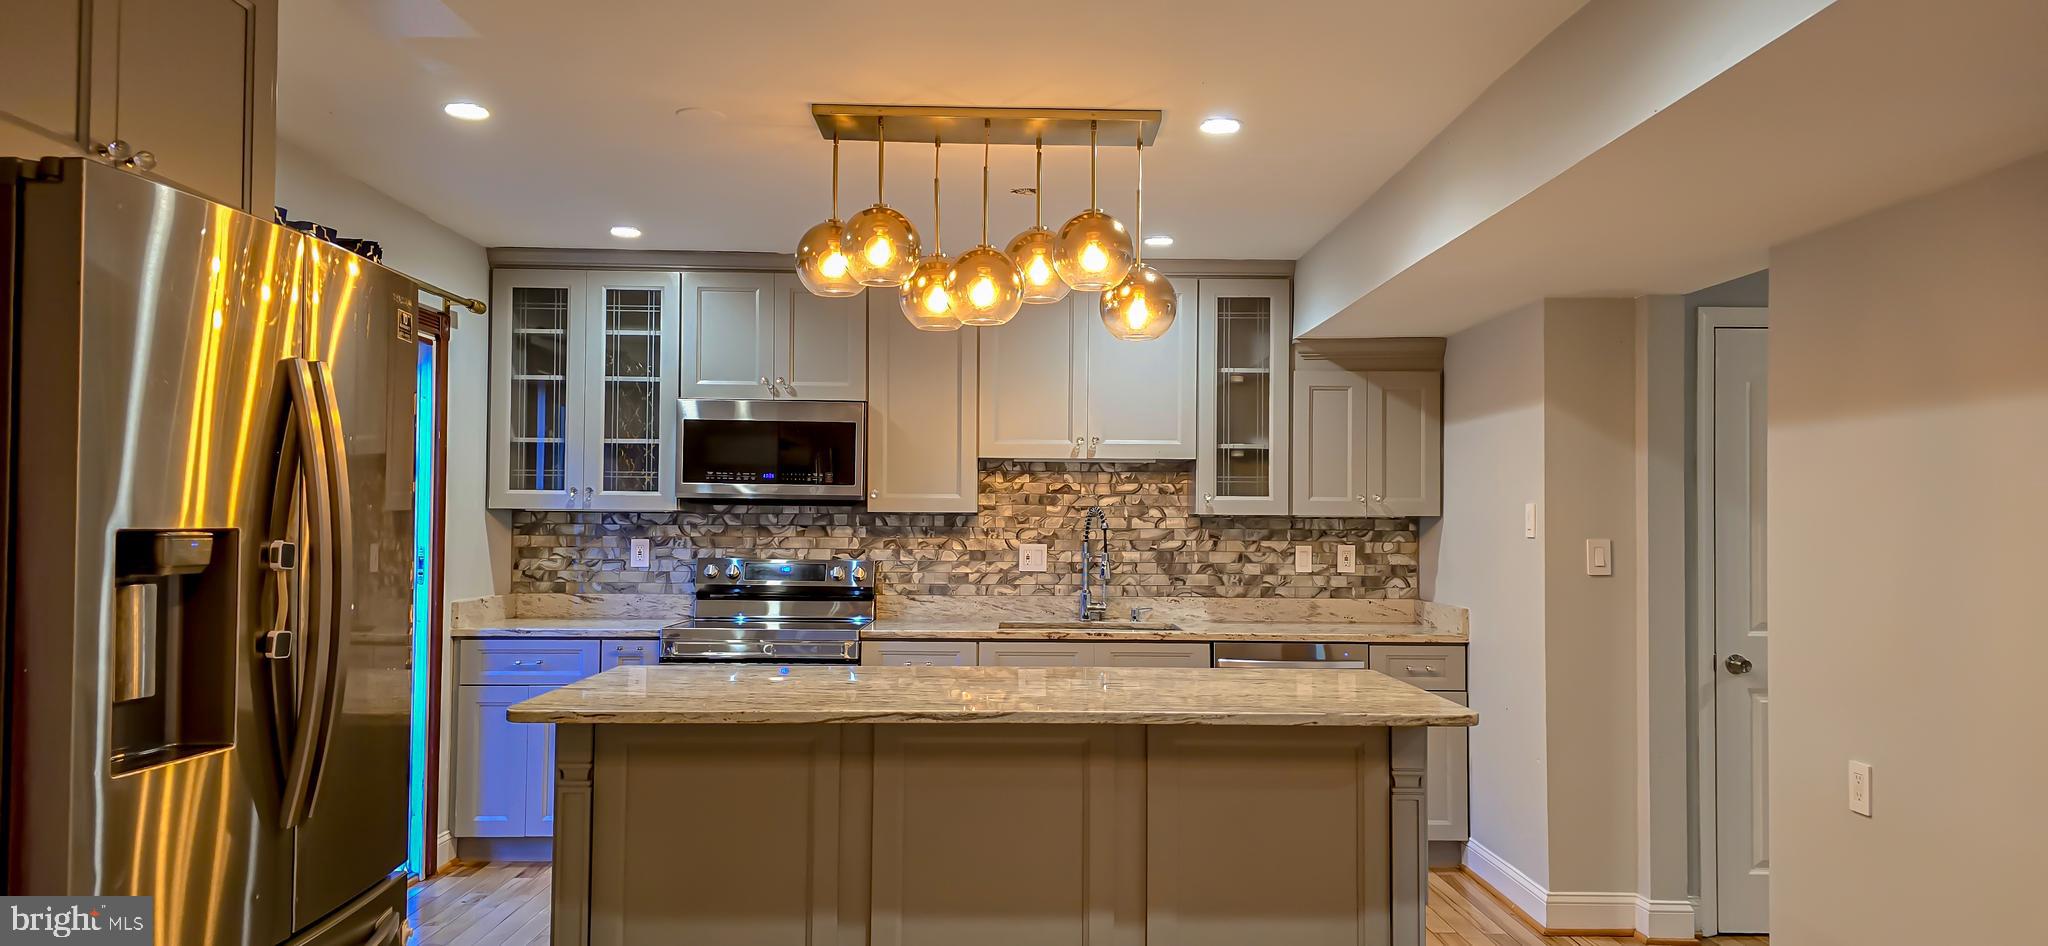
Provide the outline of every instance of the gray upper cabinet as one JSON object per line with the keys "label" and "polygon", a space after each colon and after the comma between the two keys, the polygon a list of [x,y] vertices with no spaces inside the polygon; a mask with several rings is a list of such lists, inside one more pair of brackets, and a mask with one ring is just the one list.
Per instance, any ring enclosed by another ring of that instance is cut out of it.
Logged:
{"label": "gray upper cabinet", "polygon": [[683,277],[683,350],[680,382],[681,398],[769,398],[776,395],[769,384],[775,361],[774,340],[775,277],[770,274],[734,273],[689,273]]}
{"label": "gray upper cabinet", "polygon": [[275,142],[276,0],[39,0],[10,6],[0,38],[0,120],[0,151],[16,154],[87,153],[116,141],[130,152],[146,152],[153,163],[146,174],[267,218],[272,199]]}
{"label": "gray upper cabinet", "polygon": [[1327,364],[1296,365],[1292,385],[1294,450],[1290,507],[1294,516],[1366,516],[1365,483],[1365,382],[1359,375]]}
{"label": "gray upper cabinet", "polygon": [[1437,371],[1370,371],[1362,373],[1366,383],[1365,418],[1366,459],[1364,488],[1369,516],[1435,516],[1442,515],[1442,373]]}
{"label": "gray upper cabinet", "polygon": [[829,300],[808,293],[793,274],[723,273],[691,273],[684,276],[682,397],[763,399],[860,400],[866,398],[866,294]]}
{"label": "gray upper cabinet", "polygon": [[1183,316],[1163,338],[1146,342],[1117,341],[1100,322],[1097,293],[1074,293],[1059,303],[1026,306],[1009,324],[985,331],[981,359],[981,457],[1011,459],[1190,459],[1196,455],[1195,332],[1190,319]]}
{"label": "gray upper cabinet", "polygon": [[1118,340],[1101,321],[1098,296],[1090,295],[1073,312],[1087,339],[1089,456],[1100,459],[1193,459],[1196,455],[1198,411],[1196,385],[1198,331],[1193,314],[1193,279],[1183,278],[1175,283],[1178,299],[1176,320],[1161,338],[1140,342]]}
{"label": "gray upper cabinet", "polygon": [[1196,457],[1196,495],[1193,508],[1200,515],[1288,515],[1290,491],[1290,298],[1288,280],[1277,278],[1206,278],[1199,280],[1197,308],[1191,313],[1183,306],[1182,320],[1194,315],[1199,331],[1199,447]]}
{"label": "gray upper cabinet", "polygon": [[969,328],[951,332],[922,332],[913,327],[899,313],[893,297],[868,292],[873,301],[869,309],[867,446],[869,495],[866,508],[872,512],[976,512],[978,499],[977,420],[975,405],[979,367],[979,346],[992,334]]}
{"label": "gray upper cabinet", "polygon": [[980,456],[1010,459],[1071,459],[1087,457],[1088,416],[1087,337],[1071,312],[1077,299],[1094,306],[1097,294],[1072,293],[1061,302],[1024,306],[1009,323],[986,331],[980,347]]}
{"label": "gray upper cabinet", "polygon": [[1442,514],[1442,373],[1438,371],[1352,371],[1320,358],[1305,356],[1295,365],[1293,396],[1295,451],[1291,513],[1314,516],[1434,516]]}
{"label": "gray upper cabinet", "polygon": [[676,427],[675,367],[680,346],[678,277],[674,273],[501,270],[494,274],[492,333],[492,423],[489,502],[493,508],[540,510],[583,509],[614,511],[655,510],[674,507],[673,449]]}

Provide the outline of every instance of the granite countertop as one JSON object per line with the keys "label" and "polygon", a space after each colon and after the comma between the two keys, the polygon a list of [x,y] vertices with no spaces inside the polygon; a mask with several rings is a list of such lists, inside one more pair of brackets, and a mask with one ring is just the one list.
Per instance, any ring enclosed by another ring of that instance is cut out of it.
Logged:
{"label": "granite countertop", "polygon": [[1396,644],[1466,644],[1467,636],[1428,625],[1358,622],[1238,621],[1173,620],[1177,630],[1106,627],[1066,628],[1000,628],[1001,617],[982,618],[883,618],[862,629],[862,640],[1072,640],[1205,642],[1210,641],[1315,641]]}
{"label": "granite countertop", "polygon": [[647,639],[658,639],[663,628],[681,623],[683,619],[665,616],[650,618],[508,618],[476,621],[472,626],[455,627],[448,632],[452,638]]}
{"label": "granite countertop", "polygon": [[675,724],[976,723],[1269,725],[1276,726],[1474,726],[1476,712],[1376,672],[1281,669],[1097,668],[794,666],[755,665],[719,666],[656,665],[620,667],[515,704],[507,713],[512,722],[576,724]]}

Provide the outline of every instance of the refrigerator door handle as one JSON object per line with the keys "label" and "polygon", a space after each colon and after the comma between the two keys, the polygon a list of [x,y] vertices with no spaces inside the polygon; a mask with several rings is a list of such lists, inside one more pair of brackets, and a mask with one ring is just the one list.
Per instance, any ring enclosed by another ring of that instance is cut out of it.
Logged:
{"label": "refrigerator door handle", "polygon": [[[313,627],[298,640],[299,658],[273,663],[273,693],[291,693],[294,663],[303,666],[298,672],[297,701],[285,762],[281,812],[284,827],[297,828],[310,813],[310,798],[321,734],[329,724],[326,715],[331,703],[325,696],[333,673],[333,655],[324,626],[331,621],[336,590],[331,576],[336,549],[332,534],[333,518],[327,442],[315,392],[315,379],[308,360],[296,356],[285,360],[289,439],[298,439],[298,472],[304,487],[298,492],[304,508],[300,521],[310,532],[305,541],[298,608],[302,622],[309,618]],[[280,472],[280,481],[290,482],[290,472]]]}
{"label": "refrigerator door handle", "polygon": [[332,594],[325,597],[325,616],[318,631],[322,636],[320,647],[327,656],[321,696],[322,708],[317,725],[310,729],[314,752],[301,822],[311,818],[318,799],[321,774],[328,760],[336,718],[342,711],[348,663],[350,613],[354,603],[354,548],[352,514],[352,493],[347,464],[346,441],[330,370],[326,362],[310,362],[314,400],[319,412],[319,428],[325,439],[320,457],[326,468],[324,478],[329,494],[328,506],[329,524],[324,544]]}

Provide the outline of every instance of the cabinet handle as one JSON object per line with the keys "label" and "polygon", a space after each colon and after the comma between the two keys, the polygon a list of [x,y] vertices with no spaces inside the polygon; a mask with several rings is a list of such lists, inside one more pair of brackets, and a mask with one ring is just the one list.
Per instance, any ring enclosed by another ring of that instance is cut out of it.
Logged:
{"label": "cabinet handle", "polygon": [[1099,436],[1091,437],[1088,455],[1091,458],[1095,456],[1102,442],[1102,438]]}
{"label": "cabinet handle", "polygon": [[1073,455],[1079,456],[1084,448],[1084,437],[1076,437],[1074,441]]}
{"label": "cabinet handle", "polygon": [[783,377],[775,377],[774,382],[775,388],[786,390],[790,396],[795,397],[796,393],[793,387]]}
{"label": "cabinet handle", "polygon": [[1439,675],[1438,671],[1432,668],[1419,667],[1411,665],[1404,666],[1405,672],[1418,675]]}
{"label": "cabinet handle", "polygon": [[586,486],[583,491],[584,493],[585,505],[588,506],[592,500],[593,494],[593,488]]}
{"label": "cabinet handle", "polygon": [[96,146],[92,149],[95,155],[106,160],[114,162],[121,162],[126,160],[133,154],[127,142],[119,139],[114,139]]}
{"label": "cabinet handle", "polygon": [[1379,494],[1372,494],[1371,497],[1372,502],[1378,503],[1383,501],[1383,497]]}

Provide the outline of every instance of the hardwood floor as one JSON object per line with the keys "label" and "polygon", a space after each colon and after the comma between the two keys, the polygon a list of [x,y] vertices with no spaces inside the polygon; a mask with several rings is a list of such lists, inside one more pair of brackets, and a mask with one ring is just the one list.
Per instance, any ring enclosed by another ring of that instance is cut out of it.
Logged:
{"label": "hardwood floor", "polygon": [[[426,883],[412,885],[408,892],[408,919],[414,933],[408,946],[546,946],[548,938],[548,897],[551,871],[547,864],[457,863]],[[1464,874],[1440,872],[1431,874],[1427,946],[1623,946],[1637,941],[1627,938],[1593,937],[1545,937],[1536,933],[1473,879]],[[1768,946],[1766,937],[1722,937],[1707,941],[1712,946]]]}

